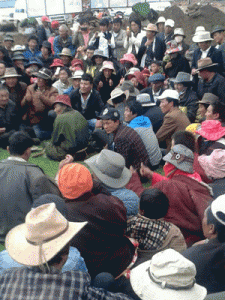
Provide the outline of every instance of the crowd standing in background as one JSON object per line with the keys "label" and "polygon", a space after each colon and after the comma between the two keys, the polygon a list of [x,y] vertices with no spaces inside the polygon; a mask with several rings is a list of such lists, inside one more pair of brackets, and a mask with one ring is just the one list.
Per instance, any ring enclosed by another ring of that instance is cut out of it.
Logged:
{"label": "crowd standing in background", "polygon": [[[173,20],[159,17],[156,24],[150,23],[144,26],[137,17],[131,18],[125,31],[121,17],[100,19],[98,32],[92,29],[88,18],[81,18],[77,30],[72,32],[66,25],[43,16],[35,34],[28,36],[26,45],[14,45],[14,38],[7,32],[0,47],[0,147],[8,150],[10,156],[0,162],[1,214],[0,225],[0,243],[6,247],[0,254],[0,298],[4,300],[77,299],[199,300],[225,298],[225,71],[225,28],[216,25],[211,33],[202,26],[198,26],[192,38],[193,45],[186,44],[184,28],[178,28]],[[39,166],[29,162],[34,144],[43,148],[41,154],[61,163],[54,179],[48,177]],[[82,162],[78,162],[79,153],[89,157]]]}

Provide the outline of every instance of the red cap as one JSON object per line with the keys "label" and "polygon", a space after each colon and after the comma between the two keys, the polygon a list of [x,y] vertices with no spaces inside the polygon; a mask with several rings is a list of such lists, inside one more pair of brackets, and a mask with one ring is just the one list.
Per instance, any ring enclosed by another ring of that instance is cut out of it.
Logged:
{"label": "red cap", "polygon": [[50,68],[55,67],[63,67],[64,65],[62,60],[58,58],[56,58],[55,60],[54,58],[52,65],[50,65]]}
{"label": "red cap", "polygon": [[70,97],[67,95],[58,95],[56,98],[55,103],[53,104],[60,103],[61,103],[68,106],[72,108]]}
{"label": "red cap", "polygon": [[84,68],[84,64],[82,60],[81,59],[77,59],[75,58],[71,61],[71,65],[72,67],[79,66],[80,64],[82,71]]}
{"label": "red cap", "polygon": [[50,23],[51,22],[49,18],[46,16],[42,16],[41,20],[42,22],[46,21],[44,22],[49,22]]}
{"label": "red cap", "polygon": [[60,25],[60,23],[59,22],[55,20],[56,21],[52,21],[51,24],[51,28],[53,29],[57,29]]}

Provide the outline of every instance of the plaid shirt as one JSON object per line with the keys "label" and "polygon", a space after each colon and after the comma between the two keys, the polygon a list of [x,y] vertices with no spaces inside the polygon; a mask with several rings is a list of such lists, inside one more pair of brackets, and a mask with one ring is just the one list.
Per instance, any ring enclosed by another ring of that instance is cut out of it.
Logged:
{"label": "plaid shirt", "polygon": [[120,293],[115,294],[106,291],[102,289],[98,289],[90,286],[90,278],[89,274],[78,271],[70,271],[63,273],[52,267],[50,273],[44,274],[39,268],[23,268],[8,270],[0,275],[0,300],[27,300],[25,299],[33,300],[83,300],[81,299],[90,300],[95,300],[99,299],[104,300],[109,300],[113,299],[118,300],[131,300],[132,298]]}
{"label": "plaid shirt", "polygon": [[133,238],[139,242],[139,248],[142,250],[156,250],[162,247],[163,243],[166,238],[169,231],[171,227],[171,224],[165,221],[149,219],[145,217],[138,214],[137,216],[132,217],[128,218],[127,223],[127,234],[128,236]]}
{"label": "plaid shirt", "polygon": [[124,158],[126,162],[126,167],[130,168],[131,164],[135,169],[139,169],[142,161],[145,165],[149,165],[150,163],[147,151],[143,142],[137,132],[133,129],[122,124],[120,124],[114,138],[114,151],[121,154]]}

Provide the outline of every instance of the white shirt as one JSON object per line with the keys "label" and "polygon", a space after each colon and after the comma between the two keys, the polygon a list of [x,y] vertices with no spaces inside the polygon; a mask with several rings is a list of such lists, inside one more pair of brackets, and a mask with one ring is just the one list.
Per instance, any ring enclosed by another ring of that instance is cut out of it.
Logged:
{"label": "white shirt", "polygon": [[202,53],[201,58],[201,59],[206,58],[211,47],[211,46],[206,50],[205,51],[201,50]]}

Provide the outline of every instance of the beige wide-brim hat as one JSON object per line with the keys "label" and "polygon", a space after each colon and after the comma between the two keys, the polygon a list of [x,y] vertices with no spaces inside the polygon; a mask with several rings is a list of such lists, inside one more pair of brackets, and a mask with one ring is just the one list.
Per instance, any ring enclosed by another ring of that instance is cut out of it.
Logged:
{"label": "beige wide-brim hat", "polygon": [[107,101],[108,104],[113,105],[113,104],[112,100],[120,96],[125,95],[126,97],[126,101],[129,97],[129,92],[128,90],[124,91],[123,92],[120,88],[116,88],[111,92],[110,96],[112,97]]}
{"label": "beige wide-brim hat", "polygon": [[[56,208],[55,203],[51,203],[49,204],[45,204],[31,210],[26,217],[25,223],[17,226],[10,230],[6,237],[5,246],[10,256],[18,263],[28,266],[39,266],[51,260],[88,222],[68,222],[60,213]],[[33,241],[42,241],[42,244]]]}
{"label": "beige wide-brim hat", "polygon": [[[131,270],[130,282],[135,293],[142,300],[190,300],[201,300],[205,299],[207,292],[206,288],[195,283],[194,283],[192,288],[183,289],[179,289],[180,286],[190,285],[194,279],[193,277],[196,272],[194,264],[185,258],[181,258],[181,253],[173,253],[177,251],[172,249],[168,249],[154,255],[151,261],[144,262],[135,268]],[[179,290],[172,289],[166,286],[168,282],[172,285],[177,285]],[[157,284],[153,279],[154,274],[157,279]]]}
{"label": "beige wide-brim hat", "polygon": [[209,57],[208,57],[198,60],[197,64],[198,68],[195,70],[198,71],[206,69],[218,66],[218,63],[213,63],[211,58]]}
{"label": "beige wide-brim hat", "polygon": [[59,53],[59,56],[67,56],[72,57],[71,50],[68,48],[63,48],[61,53]]}
{"label": "beige wide-brim hat", "polygon": [[144,29],[145,31],[149,31],[158,32],[157,26],[155,24],[149,23],[146,28],[145,26]]}
{"label": "beige wide-brim hat", "polygon": [[19,75],[14,67],[9,67],[11,68],[7,68],[5,69],[5,73],[2,77],[1,75],[1,79],[16,77],[21,77],[21,75]]}
{"label": "beige wide-brim hat", "polygon": [[125,160],[122,155],[113,151],[105,149],[103,149],[99,154],[95,155],[88,159],[84,161],[92,170],[102,183],[112,188],[121,188],[125,186],[129,182],[132,175],[130,170],[125,166]]}

